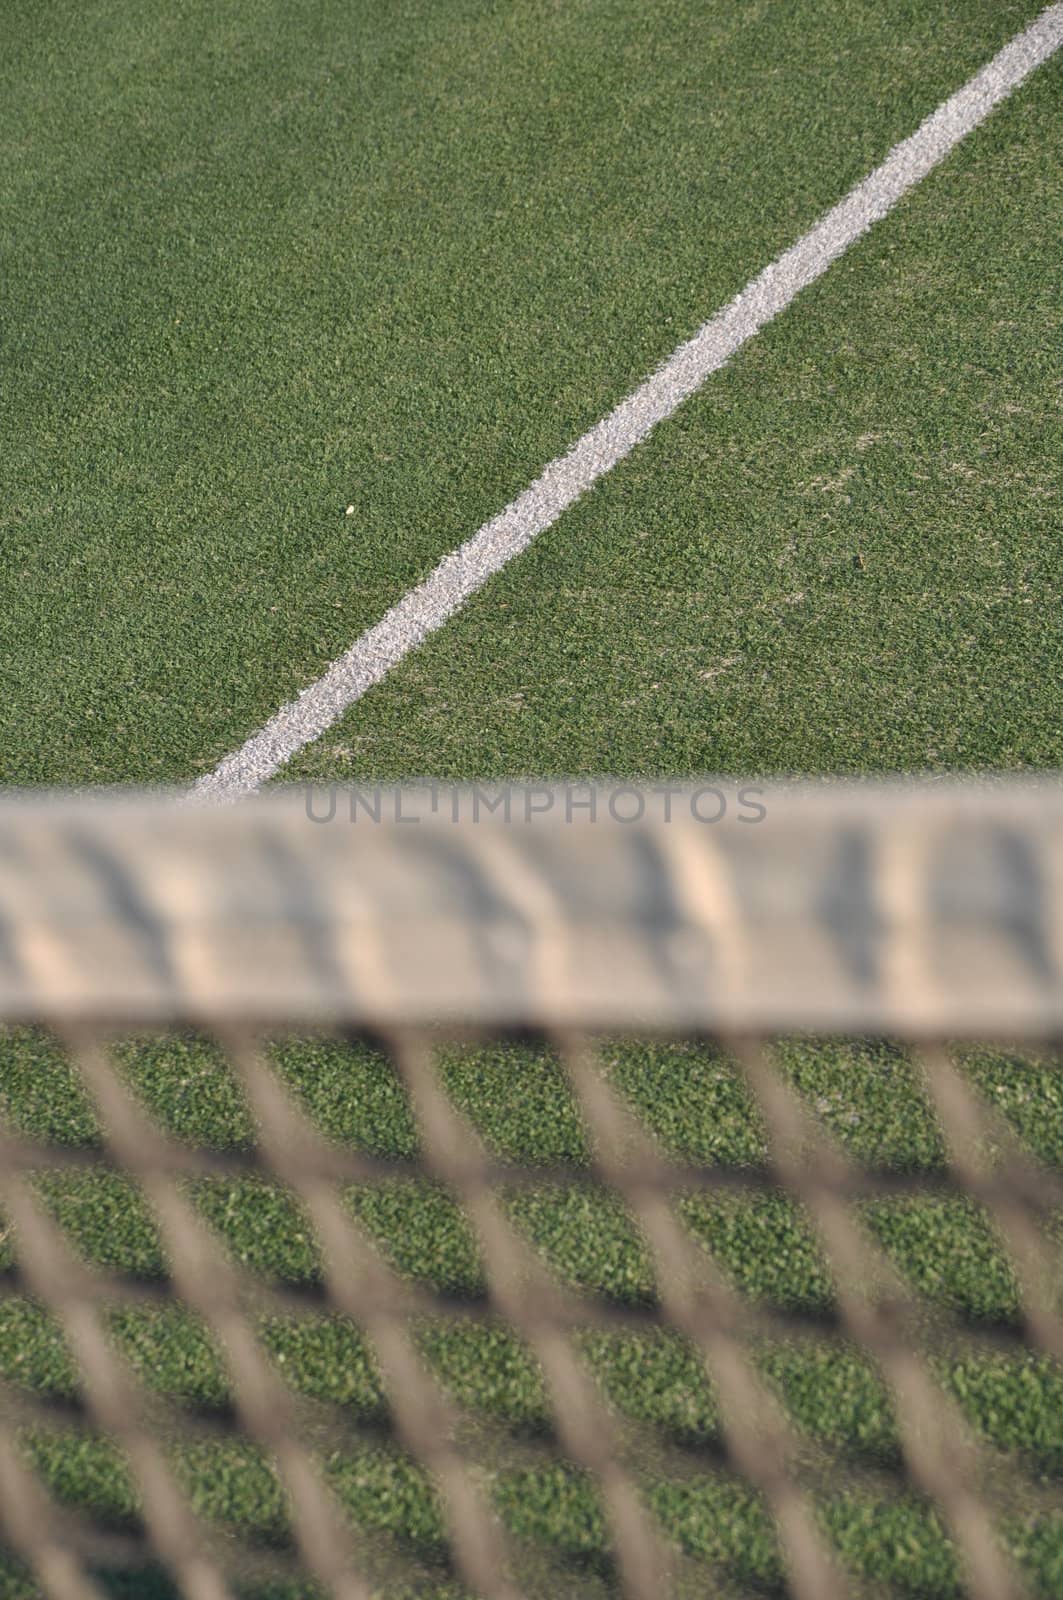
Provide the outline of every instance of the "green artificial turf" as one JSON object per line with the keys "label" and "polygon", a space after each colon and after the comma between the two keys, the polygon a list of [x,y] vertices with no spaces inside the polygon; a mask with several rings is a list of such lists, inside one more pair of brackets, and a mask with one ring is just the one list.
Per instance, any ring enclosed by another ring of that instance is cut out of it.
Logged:
{"label": "green artificial turf", "polygon": [[[755,1359],[800,1430],[828,1454],[835,1493],[817,1500],[824,1527],[853,1577],[912,1600],[959,1594],[956,1560],[937,1520],[898,1480],[898,1439],[884,1387],[865,1357],[813,1340],[761,1340]],[[721,1467],[718,1406],[695,1355],[675,1334],[619,1331],[582,1333],[579,1343],[617,1413],[673,1452],[642,1472],[643,1489],[688,1579],[713,1572],[736,1592],[778,1594],[782,1573],[770,1521],[755,1494]],[[299,1393],[336,1406],[363,1428],[363,1443],[325,1453],[326,1472],[363,1535],[399,1556],[417,1593],[454,1594],[439,1506],[425,1475],[389,1443],[386,1400],[365,1340],[343,1318],[270,1318],[261,1325],[264,1342]],[[855,1159],[881,1169],[939,1172],[944,1150],[916,1071],[903,1052],[885,1044],[795,1042],[779,1047],[779,1063],[816,1115]],[[748,1167],[765,1158],[764,1130],[732,1063],[708,1046],[617,1041],[602,1048],[609,1076],[669,1149],[690,1160]],[[1018,1313],[1014,1278],[984,1218],[970,1202],[945,1197],[880,1199],[860,1206],[864,1222],[918,1293],[976,1327],[1014,1327]],[[444,1051],[439,1062],[448,1091],[499,1155],[530,1164],[584,1166],[588,1151],[581,1121],[555,1059],[530,1045]],[[686,1222],[742,1293],[809,1318],[829,1312],[834,1298],[829,1271],[809,1225],[784,1195],[737,1193],[682,1201]],[[962,1348],[933,1357],[937,1377],[1009,1470],[1049,1489],[1063,1478],[1063,1376],[1047,1360],[1019,1350]],[[540,1461],[504,1461],[487,1472],[489,1491],[533,1576],[576,1596],[613,1593],[602,1509],[587,1477],[548,1454]],[[543,1182],[505,1193],[509,1214],[563,1280],[628,1306],[653,1305],[653,1279],[644,1247],[616,1199],[591,1185]],[[319,1039],[277,1043],[273,1058],[321,1130],[376,1155],[413,1161],[418,1147],[409,1106],[388,1062],[367,1048]],[[402,1272],[457,1297],[481,1297],[486,1286],[474,1239],[454,1202],[411,1172],[348,1191],[350,1212]],[[417,1331],[424,1357],[475,1419],[550,1449],[550,1413],[535,1361],[505,1328],[432,1320]],[[131,1042],[120,1051],[125,1073],[161,1122],[179,1137],[218,1148],[248,1149],[254,1129],[222,1055],[208,1042],[187,1035]],[[297,1206],[272,1184],[250,1177],[196,1181],[197,1204],[238,1259],[267,1278],[298,1285],[321,1281],[316,1244]],[[101,1171],[41,1175],[37,1188],[72,1242],[89,1260],[151,1280],[166,1271],[155,1228],[132,1183]],[[127,1306],[111,1315],[112,1335],[145,1384],[202,1411],[217,1412],[231,1396],[216,1348],[196,1319],[172,1306]],[[24,1134],[70,1146],[93,1143],[95,1119],[60,1051],[37,1034],[18,1030],[5,1034],[0,1053],[0,1112]],[[284,1496],[257,1449],[236,1443],[182,1445],[174,1459],[199,1511],[220,1524],[284,1544]],[[1056,1059],[967,1050],[964,1068],[1041,1160],[1063,1166],[1063,1080]],[[135,1517],[136,1499],[118,1452],[105,1443],[36,1431],[26,1449],[56,1493],[121,1525]],[[0,1300],[0,1377],[61,1398],[76,1394],[76,1375],[53,1320],[28,1300]],[[1005,1534],[1038,1594],[1063,1594],[1063,1521],[1032,1501],[1009,1516]],[[0,1268],[15,1261],[14,1241],[4,1236]],[[161,1576],[143,1593],[169,1594]]]}
{"label": "green artificial turf", "polygon": [[[0,397],[0,780],[15,784],[184,781],[211,767],[613,404],[879,160],[1041,8],[1031,0],[797,0],[783,8],[740,0],[503,0],[178,1],[161,9],[147,0],[8,0],[0,65],[0,354],[6,378]],[[988,467],[964,412],[961,439],[929,439],[935,501],[980,500],[967,472],[1015,480],[1000,559],[1021,548],[1039,585],[1037,416],[1004,414],[1037,381],[1044,330],[1030,331],[1045,239],[1034,195],[1051,182],[1043,83],[971,142],[976,175],[960,185],[961,219],[879,272],[845,262],[705,397],[502,581],[442,648],[458,675],[412,662],[371,712],[384,728],[416,683],[412,771],[455,766],[454,732],[433,719],[464,695],[498,702],[470,753],[551,765],[606,757],[617,717],[633,724],[612,759],[770,762],[777,753],[756,726],[726,744],[711,727],[720,706],[782,698],[784,661],[759,663],[765,625],[803,636],[799,685],[817,672],[825,687],[808,720],[840,731],[803,746],[805,765],[862,759],[847,707],[854,635],[844,622],[857,543],[869,543],[865,594],[902,552],[886,531],[916,505],[903,468],[910,434],[935,429],[935,388],[966,394],[954,347],[919,367],[924,317],[949,316],[949,273],[991,271],[988,297],[1010,261],[1021,281],[999,315],[1018,325],[995,339],[991,364],[1016,360],[1016,382],[989,379]],[[885,611],[928,577],[928,548],[942,548],[942,617],[963,613],[966,577],[933,510],[911,530],[919,567],[882,590]],[[913,597],[906,682],[935,669],[943,631]],[[903,392],[876,395],[867,329],[876,348],[902,349]],[[640,746],[657,694],[686,731],[661,750]],[[1034,758],[1052,742],[1003,730],[993,749]],[[826,485],[854,469],[852,527],[835,526],[845,494]],[[853,368],[869,402],[854,426],[842,414]],[[1013,644],[1002,679],[1031,642],[1000,600]],[[817,612],[809,589],[826,563],[830,602]],[[866,760],[927,745],[904,733]],[[977,601],[960,618],[964,636],[983,637]],[[803,587],[816,628],[783,600]],[[946,184],[918,212],[936,221]],[[486,660],[468,649],[489,622]],[[871,253],[905,233],[882,228]]]}
{"label": "green artificial turf", "polygon": [[1020,91],[890,215],[503,573],[283,772],[285,780],[510,776],[866,773],[1063,767],[1063,557],[1059,535],[1058,254],[1063,162],[1059,67],[1053,64]]}

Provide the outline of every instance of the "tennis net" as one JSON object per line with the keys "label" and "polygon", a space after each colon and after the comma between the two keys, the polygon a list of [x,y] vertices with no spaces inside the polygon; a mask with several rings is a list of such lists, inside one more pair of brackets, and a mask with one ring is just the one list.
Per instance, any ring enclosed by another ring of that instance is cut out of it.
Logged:
{"label": "tennis net", "polygon": [[[980,1331],[921,1301],[862,1223],[861,1207],[877,1196],[917,1190],[927,1177],[854,1162],[777,1063],[772,1042],[791,1035],[902,1040],[923,1082],[948,1154],[935,1191],[963,1196],[987,1216],[1014,1270],[1021,1310],[1011,1339],[1063,1361],[1060,1253],[1050,1225],[1063,1208],[1063,1175],[1038,1161],[965,1075],[955,1047],[965,1041],[1053,1043],[1063,1030],[1063,790],[1047,780],[1022,785],[783,788],[439,790],[286,792],[228,809],[181,805],[166,797],[11,797],[0,803],[0,1022],[57,1036],[94,1107],[100,1134],[86,1145],[42,1140],[9,1116],[0,1131],[0,1208],[14,1253],[0,1288],[44,1307],[61,1330],[78,1378],[63,1408],[10,1379],[0,1380],[0,1535],[45,1595],[71,1600],[111,1593],[106,1573],[162,1566],[179,1593],[206,1600],[285,1582],[348,1600],[408,1592],[401,1552],[368,1535],[343,1511],[322,1462],[360,1427],[340,1410],[308,1406],[260,1338],[269,1315],[348,1318],[363,1334],[383,1381],[390,1441],[429,1474],[438,1496],[456,1592],[506,1600],[541,1591],[492,1499],[492,1467],[512,1443],[467,1411],[422,1354],[417,1328],[472,1317],[516,1332],[543,1378],[551,1425],[538,1447],[579,1468],[594,1484],[612,1557],[611,1591],[631,1598],[737,1592],[726,1576],[676,1551],[653,1515],[644,1475],[669,1470],[668,1443],[617,1414],[583,1359],[585,1330],[667,1328],[698,1356],[719,1406],[718,1456],[704,1465],[746,1482],[771,1514],[787,1593],[814,1600],[863,1592],[826,1535],[819,1506],[832,1466],[795,1424],[753,1358],[757,1340],[808,1337],[796,1313],[745,1296],[683,1222],[682,1197],[779,1189],[807,1216],[832,1274],[832,1304],[815,1336],[867,1355],[888,1390],[899,1442],[898,1479],[936,1508],[974,1600],[1000,1600],[1026,1592],[997,1527],[1017,1498],[1063,1509],[1058,1483],[1018,1484],[1013,1466],[977,1439],[935,1376],[934,1351]],[[232,1405],[208,1424],[261,1447],[286,1495],[288,1533],[270,1547],[244,1542],[203,1516],[174,1466],[173,1449],[208,1425],[137,1378],[108,1331],[113,1308],[148,1299],[182,1305],[208,1330],[227,1369]],[[634,1037],[709,1040],[739,1072],[764,1131],[765,1160],[738,1168],[681,1158],[651,1133],[607,1070],[603,1041]],[[561,1068],[586,1132],[587,1161],[548,1170],[498,1155],[446,1089],[440,1049],[533,1034]],[[327,1137],[275,1065],[273,1041],[311,1028],[365,1041],[388,1058],[416,1128],[416,1155],[403,1164]],[[644,1240],[655,1288],[644,1306],[623,1305],[564,1283],[520,1229],[506,1195],[544,1182],[609,1190]],[[178,1027],[216,1039],[247,1102],[255,1139],[239,1152],[201,1145],[160,1125],[123,1074],[116,1043],[132,1033]],[[455,1199],[475,1239],[487,1292],[463,1302],[405,1274],[358,1224],[344,1192],[393,1180],[398,1170],[419,1172]],[[314,1232],[322,1267],[314,1293],[265,1278],[229,1253],[194,1200],[197,1180],[249,1173],[293,1195]],[[90,1165],[133,1179],[158,1231],[167,1272],[148,1282],[82,1257],[45,1201],[41,1177]],[[118,1527],[52,1495],[30,1465],[24,1439],[35,1429],[97,1432],[117,1443],[137,1489],[136,1525]]]}

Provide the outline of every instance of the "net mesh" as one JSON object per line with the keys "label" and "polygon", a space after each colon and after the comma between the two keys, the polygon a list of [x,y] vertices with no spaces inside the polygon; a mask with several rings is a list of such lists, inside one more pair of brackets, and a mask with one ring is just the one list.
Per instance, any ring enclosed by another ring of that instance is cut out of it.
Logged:
{"label": "net mesh", "polygon": [[[465,1410],[422,1355],[416,1328],[471,1317],[516,1331],[542,1374],[552,1423],[545,1447],[593,1481],[607,1530],[615,1591],[630,1598],[730,1591],[709,1565],[693,1565],[663,1537],[645,1491],[645,1471],[674,1469],[667,1442],[617,1413],[588,1368],[581,1337],[588,1329],[668,1327],[697,1355],[720,1406],[719,1464],[758,1494],[774,1522],[787,1591],[799,1600],[829,1600],[858,1591],[825,1534],[816,1496],[837,1483],[838,1462],[794,1423],[753,1358],[757,1338],[808,1338],[801,1316],[744,1296],[683,1221],[684,1195],[782,1189],[808,1216],[832,1274],[833,1303],[814,1336],[867,1354],[890,1393],[906,1483],[936,1508],[975,1600],[999,1600],[1025,1592],[997,1528],[1006,1512],[1063,1505],[1051,1481],[1027,1477],[977,1438],[934,1374],[936,1349],[1004,1338],[919,1299],[860,1219],[866,1199],[931,1187],[982,1207],[1009,1256],[1022,1310],[1011,1340],[1063,1361],[1060,1254],[1047,1223],[1063,1206],[1063,1177],[1037,1161],[956,1064],[956,1040],[1057,1038],[1063,1018],[1063,803],[1058,787],[767,793],[755,826],[681,795],[645,796],[635,822],[573,809],[559,791],[522,821],[425,789],[384,803],[323,805],[292,794],[221,812],[159,801],[5,801],[0,832],[0,1018],[55,1029],[96,1111],[101,1139],[90,1147],[40,1142],[8,1122],[0,1135],[0,1205],[16,1255],[2,1290],[41,1303],[57,1320],[78,1372],[77,1393],[60,1406],[9,1380],[0,1384],[0,1533],[49,1597],[101,1596],[100,1568],[161,1562],[182,1595],[213,1600],[284,1578],[345,1600],[406,1591],[402,1554],[350,1521],[322,1463],[362,1426],[340,1409],[306,1404],[261,1339],[268,1315],[348,1318],[366,1337],[388,1398],[387,1430],[435,1483],[454,1572],[465,1593],[505,1600],[527,1593],[523,1556],[491,1501],[491,1468],[525,1445]],[[380,1184],[411,1167],[326,1138],[277,1069],[269,1046],[279,1024],[371,1032],[401,1084],[417,1128],[416,1168],[455,1198],[476,1240],[488,1292],[481,1301],[440,1294],[393,1266],[343,1201],[344,1186]],[[777,1065],[771,1038],[806,1030],[908,1039],[948,1150],[944,1174],[869,1170],[850,1159]],[[677,1159],[633,1112],[602,1063],[601,1038],[618,1030],[712,1038],[739,1068],[766,1133],[767,1161],[741,1169]],[[586,1130],[589,1164],[551,1171],[499,1158],[446,1089],[437,1054],[443,1041],[491,1036],[534,1025],[560,1062]],[[222,1047],[254,1119],[254,1147],[237,1152],[199,1146],[162,1129],[129,1086],[113,1044],[126,1030],[180,1022],[208,1031]],[[638,1228],[653,1268],[653,1302],[635,1308],[561,1282],[516,1223],[505,1194],[544,1182],[608,1188]],[[208,1420],[144,1387],[120,1353],[107,1320],[115,1307],[147,1299],[181,1303],[209,1329],[228,1371],[232,1413]],[[322,1282],[313,1292],[263,1278],[228,1252],[196,1203],[189,1179],[258,1175],[296,1198],[321,1251]],[[164,1279],[139,1280],[82,1258],[44,1200],[40,1175],[85,1165],[112,1168],[137,1182],[167,1258]],[[173,1444],[219,1429],[250,1439],[268,1455],[286,1496],[291,1543],[266,1549],[221,1532],[199,1512],[173,1464]],[[32,1470],[22,1440],[30,1429],[99,1431],[118,1443],[137,1487],[138,1526],[120,1529],[55,1501]]]}

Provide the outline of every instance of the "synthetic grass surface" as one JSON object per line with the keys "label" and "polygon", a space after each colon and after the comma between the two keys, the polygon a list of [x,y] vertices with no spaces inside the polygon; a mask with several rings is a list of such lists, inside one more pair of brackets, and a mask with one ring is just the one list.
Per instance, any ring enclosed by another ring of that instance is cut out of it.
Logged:
{"label": "synthetic grass surface", "polygon": [[866,773],[1063,767],[1063,548],[1059,536],[1060,397],[1055,353],[1062,345],[1057,268],[1063,195],[1062,68],[1051,62],[694,397],[325,735],[284,769],[284,780],[510,776]]}
{"label": "synthetic grass surface", "polygon": [[[593,422],[877,162],[1041,8],[1027,0],[798,0],[784,8],[741,0],[577,0],[321,1],[293,6],[277,0],[93,0],[87,5],[10,0],[0,64],[0,353],[6,377],[0,400],[0,778],[12,784],[187,781],[225,754]],[[578,641],[567,623],[539,694],[567,678],[548,719],[587,729],[588,754],[599,755],[602,733],[581,705],[597,652],[566,665]],[[738,625],[688,569],[678,575],[702,636]],[[587,629],[627,628],[604,573],[594,563]],[[677,579],[662,541],[637,551],[640,583],[669,585]],[[968,184],[964,204],[991,220],[1010,199],[995,181]],[[444,740],[419,744],[411,771],[454,759]],[[701,529],[677,518],[670,535],[700,561]],[[880,338],[895,338],[897,303],[877,301]],[[910,671],[939,646],[936,629],[921,628]],[[1018,250],[1024,317],[1037,269]],[[509,581],[539,591],[542,555]],[[675,496],[675,474],[653,474],[653,495]],[[612,646],[634,657],[644,643],[618,632]],[[539,759],[561,760],[557,739],[536,744]],[[850,327],[829,322],[835,347],[853,339]],[[935,271],[949,266],[952,242],[938,248]],[[634,471],[678,448],[664,443]]]}
{"label": "synthetic grass surface", "polygon": [[[833,1475],[818,1503],[825,1528],[852,1573],[886,1593],[925,1598],[957,1594],[956,1561],[935,1517],[893,1481],[899,1446],[882,1385],[865,1359],[815,1341],[761,1344],[756,1360],[800,1428],[824,1449]],[[646,1493],[691,1582],[708,1564],[735,1591],[778,1594],[781,1573],[770,1523],[756,1497],[720,1467],[717,1405],[697,1360],[674,1335],[588,1332],[581,1345],[617,1411],[673,1453],[642,1473]],[[392,1536],[420,1592],[452,1595],[438,1504],[424,1476],[389,1445],[384,1397],[366,1344],[343,1319],[267,1322],[264,1340],[297,1389],[378,1430],[378,1441],[327,1456],[327,1472],[359,1527],[375,1538]],[[1045,1513],[1042,1493],[1063,1478],[1063,1375],[1033,1354],[963,1350],[934,1359],[938,1376],[1016,1479],[1042,1487],[1017,1491],[1007,1537],[1039,1594],[1063,1594],[1063,1517]],[[916,1073],[902,1053],[885,1045],[793,1044],[780,1048],[782,1067],[823,1122],[854,1157],[879,1168],[939,1171],[943,1147]],[[669,1147],[691,1159],[748,1166],[765,1156],[760,1122],[728,1060],[707,1047],[614,1043],[603,1054],[613,1080]],[[964,1200],[895,1199],[864,1205],[864,1220],[917,1291],[976,1325],[1013,1326],[1017,1315],[1014,1279],[982,1216]],[[443,1055],[446,1087],[498,1154],[529,1163],[585,1163],[585,1136],[559,1067],[541,1050],[504,1046]],[[604,1526],[594,1491],[581,1473],[544,1458],[487,1471],[489,1492],[543,1588],[602,1597],[612,1591]],[[742,1292],[812,1316],[831,1307],[831,1278],[807,1224],[783,1195],[685,1200],[687,1222]],[[645,1252],[617,1201],[595,1188],[540,1185],[508,1194],[509,1212],[564,1279],[630,1305],[652,1304],[653,1284]],[[387,1062],[364,1048],[317,1040],[278,1045],[275,1059],[322,1130],[376,1154],[413,1159],[418,1146],[407,1102]],[[410,1177],[349,1191],[350,1209],[403,1271],[458,1296],[482,1296],[484,1281],[475,1244],[455,1204],[411,1169]],[[421,1328],[420,1347],[444,1382],[474,1415],[526,1444],[550,1442],[549,1416],[535,1362],[503,1328],[434,1323]],[[125,1047],[124,1070],[162,1122],[180,1137],[220,1147],[245,1147],[254,1130],[219,1051],[190,1035]],[[150,1279],[165,1269],[152,1221],[130,1183],[97,1171],[37,1180],[53,1214],[86,1257]],[[310,1228],[283,1193],[255,1179],[197,1183],[198,1204],[238,1258],[267,1276],[293,1283],[316,1281],[320,1270]],[[209,1412],[226,1404],[226,1379],[209,1337],[180,1310],[132,1307],[113,1315],[113,1335],[146,1384]],[[67,1144],[92,1143],[96,1123],[62,1056],[39,1035],[9,1032],[0,1055],[0,1110],[27,1134]],[[204,1515],[284,1543],[284,1496],[255,1448],[223,1444],[181,1447],[179,1472]],[[1063,1165],[1063,1082],[1058,1061],[969,1051],[966,1070],[1043,1161]],[[29,1452],[56,1492],[122,1523],[135,1515],[135,1498],[118,1454],[105,1445],[36,1433]],[[0,1301],[0,1375],[56,1396],[75,1392],[74,1371],[51,1319],[24,1300]],[[139,1593],[169,1594],[164,1580],[141,1577]],[[25,1593],[12,1566],[7,1594]],[[12,1264],[12,1241],[4,1241],[2,1267]]]}

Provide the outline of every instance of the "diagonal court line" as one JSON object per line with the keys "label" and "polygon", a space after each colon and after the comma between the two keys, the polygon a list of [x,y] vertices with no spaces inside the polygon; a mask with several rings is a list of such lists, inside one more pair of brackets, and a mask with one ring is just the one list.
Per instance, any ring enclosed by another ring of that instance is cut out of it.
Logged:
{"label": "diagonal court line", "polygon": [[226,801],[254,792],[304,746],[318,738],[356,701],[463,606],[489,579],[525,548],[680,405],[882,217],[1063,43],[1063,0],[1058,0],[1002,49],[978,74],[934,111],[910,137],[893,147],[886,160],[669,357],[662,367],[543,471],[539,478],[455,551],[444,557],[426,580],[412,589],[297,698],[280,709],[263,728],[192,787],[189,798]]}

